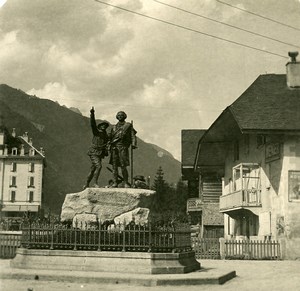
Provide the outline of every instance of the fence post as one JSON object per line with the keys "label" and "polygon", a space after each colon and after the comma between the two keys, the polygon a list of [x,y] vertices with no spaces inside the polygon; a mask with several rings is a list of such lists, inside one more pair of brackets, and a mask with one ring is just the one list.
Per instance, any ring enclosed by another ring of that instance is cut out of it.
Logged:
{"label": "fence post", "polygon": [[77,229],[78,223],[76,218],[75,223],[75,229],[74,242],[74,246],[73,250],[77,250]]}
{"label": "fence post", "polygon": [[53,250],[54,248],[54,223],[52,223],[51,232],[51,241],[50,250]]}
{"label": "fence post", "polygon": [[[124,218],[123,227],[123,243],[122,252],[125,252],[125,241],[126,229],[125,227],[126,223]],[[130,232],[129,235],[130,237]]]}
{"label": "fence post", "polygon": [[98,251],[101,251],[101,221],[99,218],[98,233],[99,231],[98,236]]}
{"label": "fence post", "polygon": [[286,239],[284,238],[279,238],[278,242],[279,242],[278,246],[279,250],[277,248],[277,252],[278,256],[277,259],[281,259],[282,260],[286,259]]}
{"label": "fence post", "polygon": [[150,219],[149,218],[148,224],[149,228],[148,226],[149,234],[149,247],[148,252],[152,252],[152,247],[151,249],[152,243],[152,234],[151,233],[152,231]]}
{"label": "fence post", "polygon": [[31,221],[29,221],[29,235],[27,243],[27,248],[29,249],[30,248],[31,240]]}
{"label": "fence post", "polygon": [[225,238],[219,238],[220,252],[220,257],[223,261],[224,260],[226,256],[225,249]]}

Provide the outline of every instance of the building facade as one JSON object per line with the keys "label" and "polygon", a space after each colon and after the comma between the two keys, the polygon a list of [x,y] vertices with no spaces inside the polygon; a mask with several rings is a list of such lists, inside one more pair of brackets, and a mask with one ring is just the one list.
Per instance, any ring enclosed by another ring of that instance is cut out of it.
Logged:
{"label": "building facade", "polygon": [[255,81],[233,104],[226,108],[223,112],[202,137],[197,152],[195,164],[195,170],[203,164],[203,159],[210,155],[210,167],[218,166],[223,169],[222,188],[222,195],[220,199],[220,212],[224,214],[225,238],[241,239],[280,240],[283,246],[284,257],[293,259],[300,258],[300,88],[300,63],[293,58],[287,65],[287,75],[279,75],[269,74],[259,76]]}
{"label": "building facade", "polygon": [[200,139],[206,131],[204,130],[182,130],[182,178],[188,182],[188,189],[187,212],[190,217],[192,228],[199,237],[205,237],[214,238],[223,237],[224,233],[224,223],[223,214],[219,212],[219,200],[222,193],[222,183],[221,176],[217,172],[210,168],[202,168],[201,171],[194,171],[194,164],[197,147]]}
{"label": "building facade", "polygon": [[29,139],[27,133],[20,137],[16,137],[15,130],[11,133],[3,126],[1,126],[0,131],[0,196],[1,218],[13,218],[21,217],[25,214],[37,215],[41,209],[42,203],[42,190],[44,166],[45,157],[43,149],[38,150],[33,146],[32,139]]}

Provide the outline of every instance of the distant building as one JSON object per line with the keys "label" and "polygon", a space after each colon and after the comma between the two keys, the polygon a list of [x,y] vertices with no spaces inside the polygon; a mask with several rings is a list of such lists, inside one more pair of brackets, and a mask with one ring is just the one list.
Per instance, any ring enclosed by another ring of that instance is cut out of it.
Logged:
{"label": "distant building", "polygon": [[222,195],[220,199],[220,211],[224,214],[225,238],[246,239],[279,239],[285,246],[283,250],[285,258],[300,258],[300,252],[300,112],[300,63],[295,60],[296,54],[291,54],[292,59],[287,65],[287,75],[268,74],[259,76],[254,82],[235,102],[225,109],[201,138],[197,152],[194,170],[199,170],[205,166],[222,169],[223,173]]}
{"label": "distant building", "polygon": [[197,149],[200,139],[204,134],[206,130],[182,130],[182,179],[188,181],[188,193],[189,197],[187,201],[187,211],[191,219],[192,228],[198,233],[200,237],[223,237],[224,233],[224,221],[223,214],[219,212],[219,199],[222,193],[222,175],[210,167],[206,167],[204,166],[194,171],[194,166]]}
{"label": "distant building", "polygon": [[21,217],[26,213],[36,214],[40,211],[42,204],[42,187],[44,163],[45,157],[43,149],[37,150],[33,145],[32,140],[28,137],[27,133],[20,137],[16,137],[15,130],[14,128],[11,134],[2,124],[0,124],[0,197],[1,217]]}

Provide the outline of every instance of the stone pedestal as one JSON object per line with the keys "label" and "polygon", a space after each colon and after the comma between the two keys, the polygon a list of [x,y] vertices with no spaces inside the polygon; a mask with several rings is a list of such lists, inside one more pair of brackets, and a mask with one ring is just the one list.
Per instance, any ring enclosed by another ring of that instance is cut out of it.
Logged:
{"label": "stone pedestal", "polygon": [[195,252],[173,253],[155,253],[133,252],[110,252],[59,250],[37,250],[21,248],[17,250],[17,255],[11,262],[11,267],[16,268],[28,269],[78,271],[109,272],[143,274],[180,274],[192,272],[200,269],[200,264],[195,258]]}
{"label": "stone pedestal", "polygon": [[155,191],[144,189],[118,188],[88,188],[81,192],[69,194],[66,195],[65,200],[62,207],[61,218],[62,221],[72,221],[76,214],[94,214],[101,221],[111,221],[121,215],[139,208],[151,209],[154,203]]}

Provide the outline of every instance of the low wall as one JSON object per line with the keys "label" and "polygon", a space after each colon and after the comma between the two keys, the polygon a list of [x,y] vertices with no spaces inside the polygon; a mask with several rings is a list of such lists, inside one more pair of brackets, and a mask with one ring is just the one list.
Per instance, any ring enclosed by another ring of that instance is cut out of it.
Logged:
{"label": "low wall", "polygon": [[82,251],[60,250],[38,250],[19,248],[15,257],[11,262],[11,267],[15,268],[34,269],[40,269],[88,271],[127,273],[152,274],[180,274],[195,271],[200,269],[200,264],[195,258],[195,252],[175,253],[153,253],[131,252],[114,252]]}

